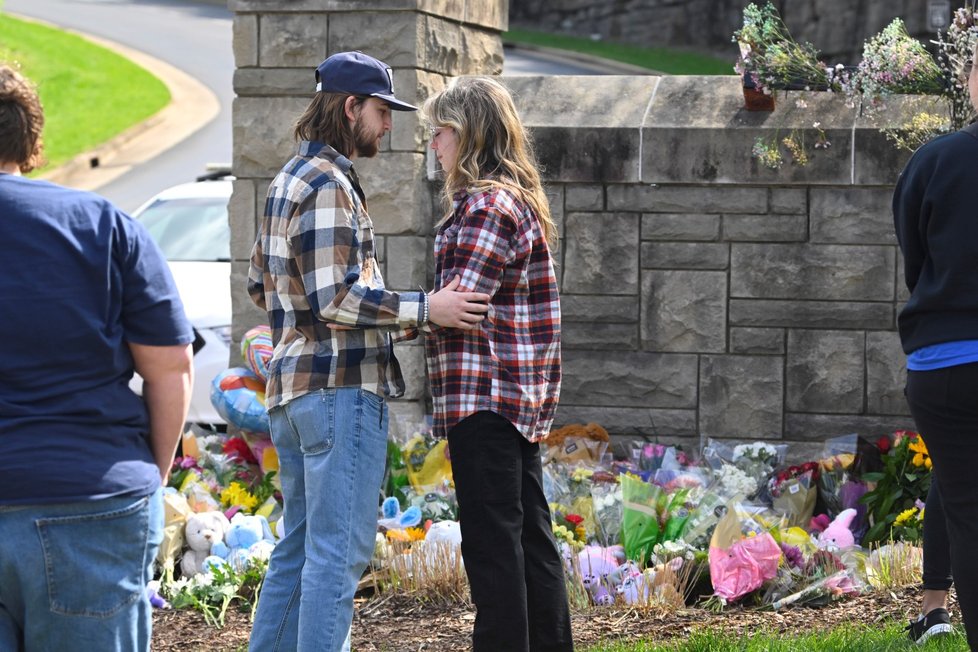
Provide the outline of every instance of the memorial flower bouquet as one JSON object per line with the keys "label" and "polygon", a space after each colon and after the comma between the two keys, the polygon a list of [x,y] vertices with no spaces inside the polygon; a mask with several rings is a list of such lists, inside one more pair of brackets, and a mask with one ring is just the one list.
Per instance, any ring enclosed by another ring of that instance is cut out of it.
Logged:
{"label": "memorial flower bouquet", "polygon": [[882,107],[890,95],[897,93],[910,93],[925,96],[911,99],[912,116],[899,126],[881,128],[882,133],[899,148],[912,152],[932,138],[963,128],[976,118],[970,101],[967,80],[972,55],[978,35],[978,13],[972,3],[955,11],[947,32],[939,32],[935,41],[936,56],[932,56],[921,43],[908,35],[902,22],[897,19],[867,44],[860,67],[847,89],[852,98],[865,100],[871,111]]}
{"label": "memorial flower bouquet", "polygon": [[863,592],[866,587],[865,574],[860,568],[865,564],[864,553],[855,553],[842,556],[826,550],[817,550],[808,556],[798,549],[781,543],[781,547],[785,556],[784,563],[779,567],[777,576],[766,586],[761,601],[765,606],[775,610],[791,605],[822,606],[833,600]]}
{"label": "memorial flower bouquet", "polygon": [[711,581],[715,592],[708,606],[712,608],[720,608],[756,590],[777,576],[782,556],[782,549],[769,531],[747,513],[740,510],[736,503],[731,502],[714,530],[710,541],[708,555]]}
{"label": "memorial flower bouquet", "polygon": [[944,74],[934,58],[918,40],[910,36],[902,19],[896,17],[883,31],[866,42],[861,61],[847,88],[847,92],[869,102],[870,107],[879,107],[889,95],[899,93],[909,94],[940,95],[945,89]]}
{"label": "memorial flower bouquet", "polygon": [[913,506],[899,513],[895,518],[891,532],[890,539],[894,541],[903,541],[911,543],[920,544],[922,540],[923,532],[923,523],[925,508],[924,502],[918,499]]}
{"label": "memorial flower bouquet", "polygon": [[765,476],[770,474],[783,457],[784,446],[776,446],[759,441],[754,443],[736,445],[733,450],[733,462],[741,469],[756,477]]}
{"label": "memorial flower bouquet", "polygon": [[576,514],[563,512],[559,510],[554,510],[552,517],[552,528],[555,538],[559,541],[564,541],[572,545],[583,546],[586,542],[586,535],[585,528],[583,524],[584,520],[582,516]]}
{"label": "memorial flower bouquet", "polygon": [[767,489],[772,501],[772,506],[775,511],[786,518],[789,526],[805,526],[812,517],[818,492],[816,482],[818,478],[819,466],[818,462],[808,462],[803,464],[790,466],[774,474],[769,481]]}
{"label": "memorial flower bouquet", "polygon": [[951,128],[960,129],[973,121],[976,117],[970,98],[968,87],[971,60],[978,37],[978,14],[973,2],[967,7],[961,7],[954,12],[951,24],[946,32],[938,34],[938,38],[934,42],[937,48],[937,61],[943,73],[945,81],[945,98],[947,99]]}
{"label": "memorial flower bouquet", "polygon": [[597,483],[592,487],[591,492],[594,511],[595,537],[599,545],[607,547],[620,543],[623,514],[623,498],[621,485],[617,483]]}
{"label": "memorial flower bouquet", "polygon": [[622,529],[622,542],[627,558],[635,561],[644,567],[652,557],[655,545],[667,541],[679,539],[684,533],[693,507],[690,500],[690,489],[684,489],[668,492],[657,486],[630,475],[623,475],[621,479],[623,502]]}
{"label": "memorial flower bouquet", "polygon": [[[868,473],[863,476],[866,481],[876,485],[859,500],[866,506],[870,526],[863,539],[863,545],[885,541],[889,538],[911,533],[906,527],[909,517],[908,512],[926,499],[932,476],[932,464],[922,437],[917,432],[899,431],[894,434],[892,447],[883,458],[883,471]],[[897,519],[902,516],[901,524],[897,524]]]}

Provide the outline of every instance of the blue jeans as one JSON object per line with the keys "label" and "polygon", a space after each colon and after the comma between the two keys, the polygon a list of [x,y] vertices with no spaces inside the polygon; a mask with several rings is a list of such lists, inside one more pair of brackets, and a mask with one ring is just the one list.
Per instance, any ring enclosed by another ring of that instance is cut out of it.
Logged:
{"label": "blue jeans", "polygon": [[384,472],[388,423],[387,408],[383,398],[355,387],[315,391],[269,411],[271,436],[279,457],[284,509],[284,536],[274,549],[260,597],[249,648],[255,652],[324,650],[333,652],[348,650],[355,589],[374,550],[380,489]]}
{"label": "blue jeans", "polygon": [[53,650],[146,651],[150,649],[152,617],[146,587],[163,533],[163,503],[160,489],[153,494],[142,498],[127,496],[77,503],[25,506],[0,506],[0,650],[24,652]]}

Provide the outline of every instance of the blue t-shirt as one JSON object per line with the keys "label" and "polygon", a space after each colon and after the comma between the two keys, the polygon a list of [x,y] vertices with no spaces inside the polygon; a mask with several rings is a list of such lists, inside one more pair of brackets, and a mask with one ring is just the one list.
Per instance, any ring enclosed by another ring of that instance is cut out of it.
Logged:
{"label": "blue t-shirt", "polygon": [[128,388],[134,369],[127,342],[164,347],[192,342],[193,335],[164,256],[142,226],[102,197],[14,175],[0,175],[0,216],[4,237],[4,252],[0,257],[0,468],[0,504],[32,504],[91,500],[120,495],[147,496],[159,487],[159,474],[148,443],[148,415],[142,400]]}
{"label": "blue t-shirt", "polygon": [[927,371],[970,363],[978,362],[978,340],[959,340],[961,341],[946,342],[922,347],[910,353],[907,359],[907,369],[914,371]]}

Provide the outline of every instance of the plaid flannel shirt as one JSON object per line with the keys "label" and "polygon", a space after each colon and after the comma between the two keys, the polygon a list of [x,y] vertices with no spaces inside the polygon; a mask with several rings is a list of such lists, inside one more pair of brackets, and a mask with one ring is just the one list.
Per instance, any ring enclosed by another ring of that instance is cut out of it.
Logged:
{"label": "plaid flannel shirt", "polygon": [[434,434],[443,436],[462,419],[477,411],[490,410],[506,418],[530,441],[537,441],[549,433],[560,391],[560,308],[557,282],[550,252],[539,222],[531,208],[507,190],[495,189],[485,192],[456,194],[452,216],[439,227],[435,243],[436,265],[435,282],[439,289],[459,274],[462,288],[490,294],[489,312],[478,329],[469,331],[428,326],[425,339],[426,354],[434,408]]}
{"label": "plaid flannel shirt", "polygon": [[[421,292],[396,293],[387,291],[376,259],[373,226],[351,161],[328,146],[317,142],[302,141],[296,156],[286,164],[268,188],[264,216],[252,253],[247,290],[255,304],[267,311],[275,349],[267,372],[266,405],[270,409],[317,389],[356,386],[379,395],[400,396],[405,386],[392,346],[394,332],[411,328],[400,339],[416,334],[426,299]],[[327,323],[354,326],[354,330],[331,330]]]}

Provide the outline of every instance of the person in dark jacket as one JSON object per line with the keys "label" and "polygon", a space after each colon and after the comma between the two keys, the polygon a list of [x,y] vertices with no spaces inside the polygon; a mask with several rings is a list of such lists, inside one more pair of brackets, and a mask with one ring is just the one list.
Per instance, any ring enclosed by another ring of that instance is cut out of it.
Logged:
{"label": "person in dark jacket", "polygon": [[[901,174],[892,201],[897,238],[904,258],[904,274],[910,297],[897,321],[908,370],[906,393],[911,412],[933,460],[934,475],[925,513],[924,540],[924,601],[921,617],[909,625],[911,638],[920,643],[930,635],[951,630],[945,605],[953,575],[970,649],[978,651],[978,559],[971,549],[978,537],[978,486],[973,477],[978,464],[978,206],[970,194],[978,184],[978,127],[974,126],[934,139],[917,150]],[[970,62],[965,68],[972,103],[978,111],[978,74]],[[943,558],[950,549],[950,568]],[[946,523],[947,544],[941,536]]]}

